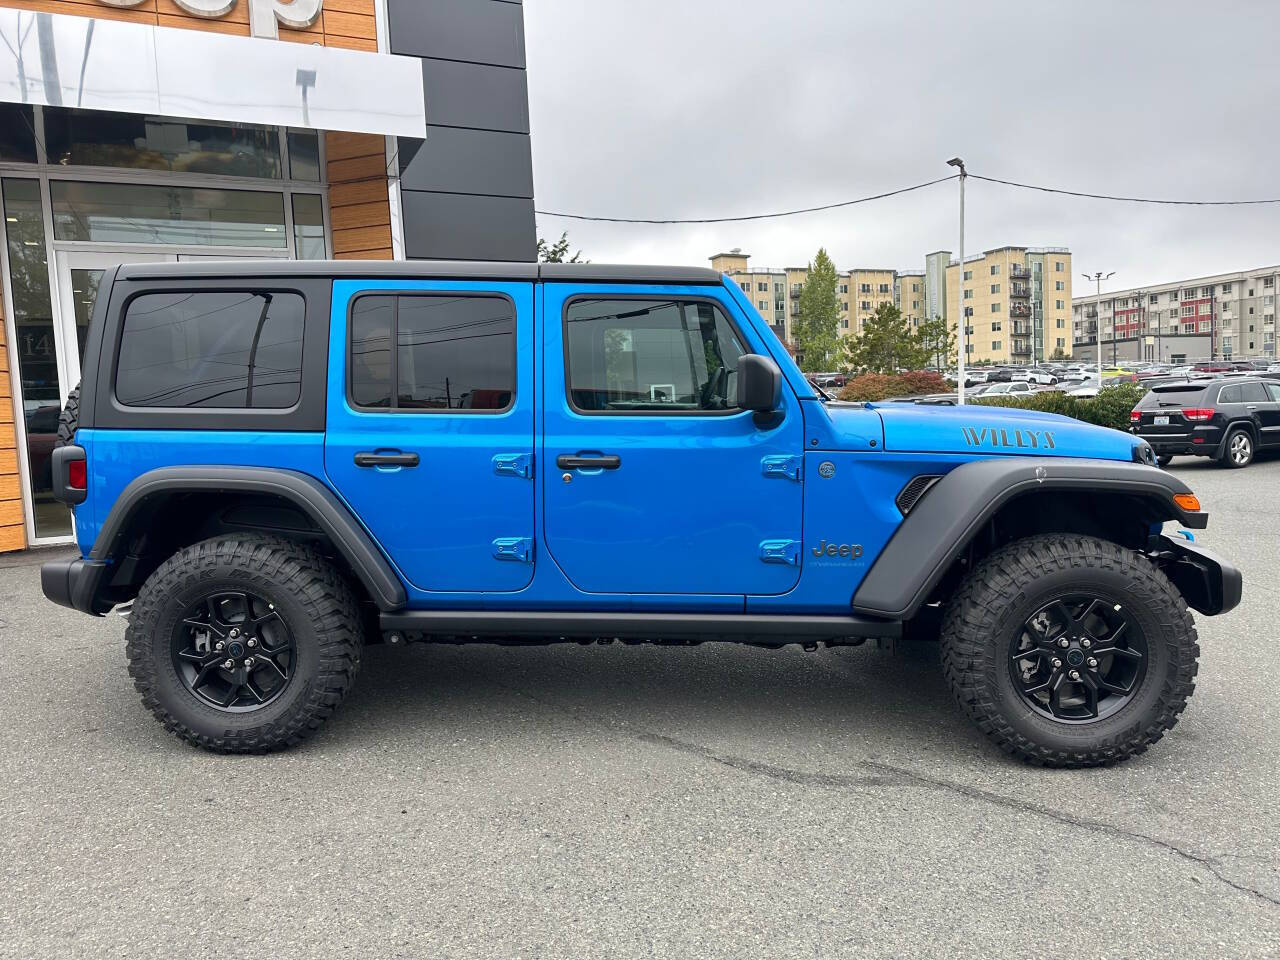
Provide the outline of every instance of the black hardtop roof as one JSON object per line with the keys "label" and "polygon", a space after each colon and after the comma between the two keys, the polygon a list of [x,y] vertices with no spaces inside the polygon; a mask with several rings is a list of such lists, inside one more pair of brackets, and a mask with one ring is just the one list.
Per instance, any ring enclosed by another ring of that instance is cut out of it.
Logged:
{"label": "black hardtop roof", "polygon": [[217,278],[332,277],[336,279],[445,279],[513,281],[560,281],[718,285],[724,281],[721,274],[708,268],[680,266],[458,261],[315,260],[262,259],[258,260],[198,261],[124,264],[117,275],[118,279],[143,280],[148,279]]}

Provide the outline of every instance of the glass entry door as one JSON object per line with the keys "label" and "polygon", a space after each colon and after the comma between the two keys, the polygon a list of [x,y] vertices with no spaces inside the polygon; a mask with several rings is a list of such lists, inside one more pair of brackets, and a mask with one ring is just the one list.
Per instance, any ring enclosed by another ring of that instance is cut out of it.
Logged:
{"label": "glass entry door", "polygon": [[106,269],[123,262],[154,262],[174,259],[173,255],[124,251],[55,251],[58,308],[52,322],[21,330],[19,360],[23,375],[28,478],[35,542],[46,542],[72,536],[71,510],[53,498],[51,463],[59,416],[70,391],[79,383],[85,338],[99,284]]}
{"label": "glass entry door", "polygon": [[85,338],[101,279],[106,269],[124,263],[161,262],[175,260],[173,254],[143,253],[129,250],[111,251],[72,251],[62,250],[55,253],[57,272],[59,315],[55,334],[58,341],[59,372],[61,384],[61,401],[64,405],[67,395],[80,381]]}

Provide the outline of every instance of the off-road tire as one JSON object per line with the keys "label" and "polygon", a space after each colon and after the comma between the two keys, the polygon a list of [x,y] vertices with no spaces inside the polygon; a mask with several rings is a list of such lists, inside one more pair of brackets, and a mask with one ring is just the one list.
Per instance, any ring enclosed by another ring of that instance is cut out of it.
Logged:
{"label": "off-road tire", "polygon": [[[129,671],[144,703],[169,731],[193,745],[220,753],[261,753],[295,746],[317,731],[346,695],[360,666],[363,630],[356,600],[344,578],[317,551],[282,538],[255,534],[235,534],[206,540],[180,550],[156,569],[143,585],[132,608],[125,637]],[[192,601],[220,585],[253,592],[270,600],[293,636],[297,652],[291,678],[278,697],[248,713],[226,713],[198,698],[179,678],[171,653],[171,638],[177,622]]]}
{"label": "off-road tire", "polygon": [[81,386],[78,384],[69,392],[67,401],[59,415],[58,426],[55,439],[55,447],[65,446],[73,442],[78,425],[78,416],[80,401]]}
{"label": "off-road tire", "polygon": [[[1107,765],[1141,754],[1173,727],[1193,691],[1199,652],[1196,632],[1185,601],[1165,575],[1147,557],[1108,541],[1085,536],[1053,534],[1026,538],[1005,546],[979,563],[952,598],[944,618],[941,651],[944,674],[961,708],[1000,749],[1034,765],[1072,768]],[[1060,723],[1033,710],[1015,689],[1008,664],[1011,642],[1028,617],[1058,594],[1093,589],[1103,595],[1123,598],[1148,641],[1146,673],[1127,704],[1111,715],[1081,724]]]}
{"label": "off-road tire", "polygon": [[[1222,451],[1219,461],[1222,466],[1233,469],[1243,468],[1251,464],[1256,452],[1256,445],[1250,431],[1244,427],[1238,426],[1229,430],[1223,444]],[[1241,459],[1237,460],[1237,455],[1233,447],[1237,447],[1243,452]]]}

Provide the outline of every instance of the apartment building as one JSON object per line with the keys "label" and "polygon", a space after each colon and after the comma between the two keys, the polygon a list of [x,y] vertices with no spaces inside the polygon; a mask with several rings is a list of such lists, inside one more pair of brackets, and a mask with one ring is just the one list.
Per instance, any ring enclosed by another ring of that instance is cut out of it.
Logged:
{"label": "apartment building", "polygon": [[1071,357],[1074,343],[1071,326],[1071,252],[1064,247],[1035,248],[1003,246],[966,258],[963,264],[951,258],[946,267],[946,317],[952,330],[958,333],[960,316],[967,318],[967,362],[1032,363],[1056,356]]}
{"label": "apartment building", "polygon": [[927,271],[908,270],[897,273],[894,285],[894,301],[904,318],[914,329],[924,320],[932,316],[928,308],[927,284],[926,279]]}
{"label": "apartment building", "polygon": [[1100,343],[1104,362],[1146,361],[1189,362],[1223,358],[1276,357],[1276,291],[1280,265],[1147,286],[1082,296],[1073,300],[1072,321],[1075,358],[1096,362]]}
{"label": "apartment building", "polygon": [[786,343],[791,340],[791,328],[789,323],[787,293],[790,288],[788,271],[771,268],[751,269],[748,264],[751,255],[742,253],[741,248],[735,248],[728,252],[715,254],[711,258],[712,269],[728,275],[739,284],[743,291],[770,325],[779,339]]}

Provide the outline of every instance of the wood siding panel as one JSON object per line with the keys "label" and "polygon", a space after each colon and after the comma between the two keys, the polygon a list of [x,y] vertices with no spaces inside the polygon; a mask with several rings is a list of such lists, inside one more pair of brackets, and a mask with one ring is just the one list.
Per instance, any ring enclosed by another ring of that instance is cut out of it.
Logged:
{"label": "wood siding panel", "polygon": [[329,184],[340,184],[355,181],[376,179],[385,183],[386,171],[386,161],[383,155],[352,158],[328,162]]}
{"label": "wood siding panel", "polygon": [[0,475],[18,473],[18,463],[16,450],[10,449],[6,450],[0,449]]}
{"label": "wood siding panel", "polygon": [[385,202],[372,202],[331,209],[331,228],[335,231],[361,227],[390,224],[389,205]]}
{"label": "wood siding panel", "polygon": [[229,22],[249,24],[249,3],[237,1],[229,12],[220,18],[210,18],[200,17],[190,13],[181,7],[173,0],[152,0],[152,5],[158,14],[198,21],[197,28],[203,23],[216,22]]}
{"label": "wood siding panel", "polygon": [[21,496],[21,487],[20,478],[15,474],[0,475],[0,501],[9,500],[20,500]]}
{"label": "wood siding panel", "polygon": [[20,524],[12,526],[0,528],[0,552],[7,552],[25,549],[26,543],[24,529]]}
{"label": "wood siding panel", "polygon": [[391,244],[391,237],[389,225],[376,226],[333,231],[333,245],[335,252],[349,252],[389,248]]}
{"label": "wood siding panel", "polygon": [[347,13],[326,9],[322,16],[325,34],[376,40],[376,21],[374,17]]}
{"label": "wood siding panel", "polygon": [[21,525],[24,521],[21,500],[9,500],[7,501],[0,501],[0,526]]}
{"label": "wood siding panel", "polygon": [[331,211],[344,206],[374,202],[388,203],[387,185],[384,179],[357,181],[331,186],[330,191],[330,203]]}
{"label": "wood siding panel", "polygon": [[330,132],[325,134],[326,157],[330,162],[340,160],[374,156],[381,158],[385,156],[385,138],[375,135],[356,133]]}
{"label": "wood siding panel", "polygon": [[335,35],[326,35],[326,46],[372,52],[377,52],[378,48],[376,40],[358,38]]}
{"label": "wood siding panel", "polygon": [[343,252],[341,253],[335,252],[334,259],[341,260],[393,260],[393,254],[389,246],[373,250]]}

